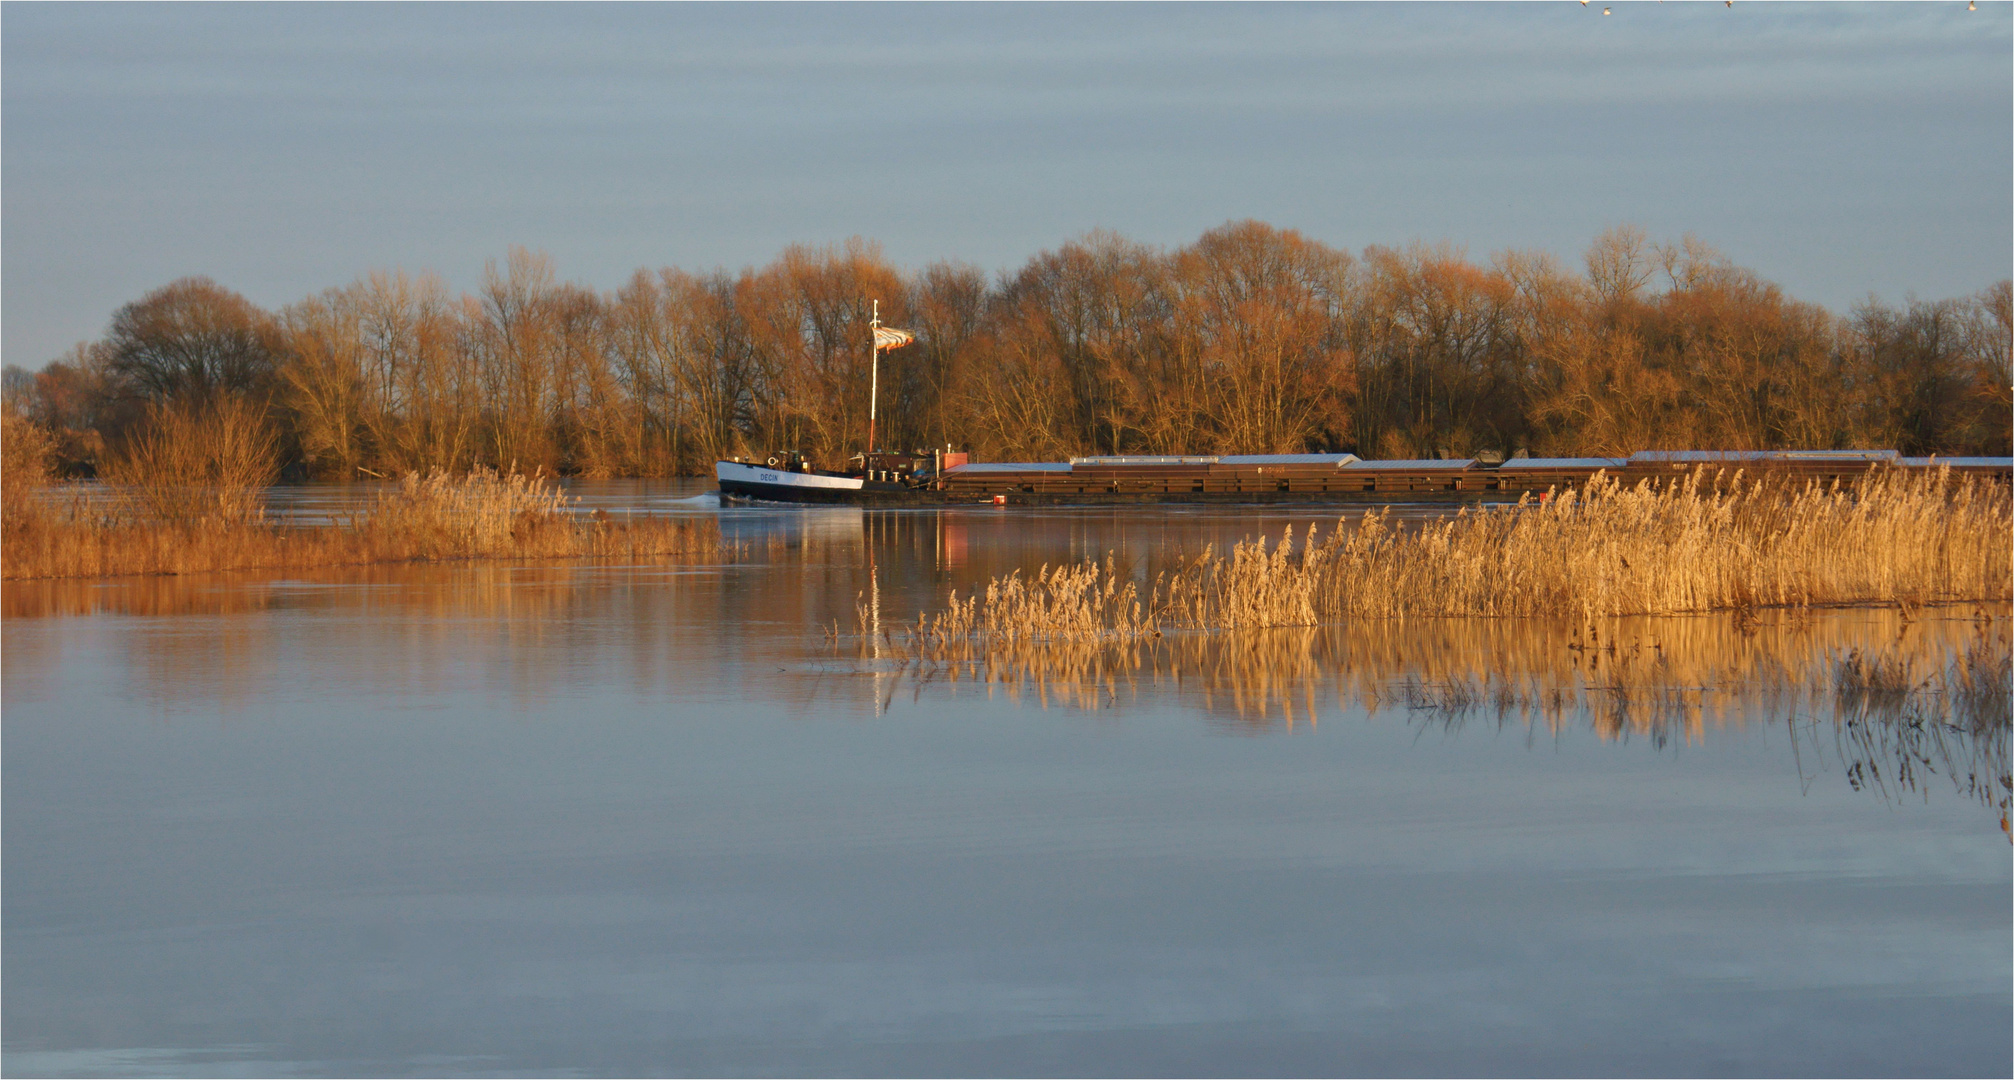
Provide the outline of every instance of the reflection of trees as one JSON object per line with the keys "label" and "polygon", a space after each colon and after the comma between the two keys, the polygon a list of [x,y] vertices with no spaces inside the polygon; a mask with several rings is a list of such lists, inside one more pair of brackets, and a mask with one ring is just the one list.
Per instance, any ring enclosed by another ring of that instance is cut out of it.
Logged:
{"label": "reflection of trees", "polygon": [[1317,721],[1325,710],[1401,711],[1410,720],[1455,729],[1479,721],[1556,733],[1585,728],[1603,739],[1699,742],[1710,728],[1783,720],[1794,725],[1801,753],[1811,750],[1820,724],[1835,732],[1831,752],[1853,785],[1892,794],[1921,790],[1940,773],[1966,794],[2007,810],[2010,624],[2005,608],[1990,616],[1984,609],[1803,611],[1762,622],[1718,616],[1612,619],[1584,625],[1534,620],[1371,620],[1329,627],[1167,635],[1126,640],[910,640],[908,677],[921,682],[967,683],[1042,705],[1104,710],[1170,691],[1234,728],[1255,731]]}

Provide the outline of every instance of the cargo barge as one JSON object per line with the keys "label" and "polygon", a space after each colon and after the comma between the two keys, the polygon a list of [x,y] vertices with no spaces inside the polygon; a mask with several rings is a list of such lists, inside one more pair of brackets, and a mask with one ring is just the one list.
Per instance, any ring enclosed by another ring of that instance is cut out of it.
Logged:
{"label": "cargo barge", "polygon": [[[1827,483],[1853,484],[1876,468],[1946,468],[2009,482],[2014,478],[2014,458],[1905,458],[1893,450],[1787,451],[1642,451],[1625,458],[1562,458],[1363,460],[1353,454],[1147,455],[1075,457],[1066,462],[970,462],[966,454],[946,451],[907,454],[872,451],[852,456],[858,467],[840,471],[818,470],[796,451],[716,462],[716,478],[722,499],[772,502],[931,506],[978,503],[1006,504],[1219,503],[1303,502],[1350,503],[1515,501],[1522,496],[1580,487],[1602,473],[1631,484],[1643,480],[1665,483],[1701,467],[1782,474]],[[914,342],[912,333],[882,325],[875,300],[871,320],[867,447],[876,446],[879,354]]]}
{"label": "cargo barge", "polygon": [[1066,462],[975,463],[956,453],[856,455],[859,467],[844,472],[816,471],[796,454],[718,462],[716,472],[722,498],[773,502],[927,506],[961,504],[1092,505],[1122,503],[1275,503],[1495,502],[1584,486],[1600,472],[1630,485],[1642,480],[1666,483],[1701,467],[1852,485],[1877,468],[1936,469],[2014,483],[2014,457],[1905,457],[1892,450],[1842,451],[1642,451],[1625,458],[1560,458],[1367,460],[1348,454],[1129,456],[1076,457]]}

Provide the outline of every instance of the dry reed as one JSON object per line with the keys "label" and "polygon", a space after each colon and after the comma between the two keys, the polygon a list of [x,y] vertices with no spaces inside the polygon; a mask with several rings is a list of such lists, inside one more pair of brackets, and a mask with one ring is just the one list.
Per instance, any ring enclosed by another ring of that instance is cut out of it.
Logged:
{"label": "dry reed", "polygon": [[[969,679],[1087,708],[1104,708],[1145,679],[1195,687],[1213,711],[1220,700],[1239,717],[1316,716],[1315,687],[1330,682],[1373,712],[1389,702],[1450,724],[1493,711],[1501,723],[1512,713],[1556,731],[1577,716],[1604,736],[1695,737],[1706,719],[1755,707],[1780,717],[1830,712],[1855,783],[1914,790],[1934,765],[2007,818],[2010,651],[2003,618],[1975,611],[1976,641],[1903,650],[1858,638],[1812,639],[1806,629],[1818,607],[1874,606],[1906,631],[1925,606],[1977,601],[1999,610],[2013,597],[2014,505],[2005,486],[1943,472],[1873,474],[1857,490],[1697,472],[1670,487],[1624,487],[1602,476],[1585,491],[1400,529],[1380,512],[1332,535],[1245,540],[1223,555],[1209,549],[1141,587],[1110,561],[1004,577],[901,630],[925,678]],[[1774,636],[1798,639],[1761,651],[1752,642]],[[1710,649],[1686,636],[1712,625]]]}
{"label": "dry reed", "polygon": [[566,500],[550,479],[477,470],[464,476],[410,476],[364,511],[329,526],[295,527],[266,522],[259,513],[239,514],[222,500],[204,504],[225,507],[217,513],[191,517],[162,516],[154,499],[89,501],[81,497],[35,501],[7,516],[0,551],[0,579],[95,577],[263,569],[291,569],[398,562],[497,559],[592,559],[633,558],[713,560],[733,554],[722,544],[716,523],[647,518],[617,521],[604,514],[581,516],[567,512]]}
{"label": "dry reed", "polygon": [[1173,628],[1223,630],[1314,625],[1345,618],[1461,617],[1601,617],[1809,606],[2004,601],[2013,596],[2014,506],[2006,486],[1974,478],[1896,470],[1874,474],[1856,489],[1694,473],[1675,485],[1626,487],[1599,473],[1587,489],[1503,508],[1467,511],[1411,529],[1397,528],[1383,511],[1321,539],[1312,524],[1298,541],[1290,527],[1276,542],[1248,538],[1223,555],[1212,549],[1153,580],[1144,603],[1109,562],[996,578],[982,595],[950,600],[942,613],[921,620],[917,632],[935,638],[981,635],[1006,639],[1151,636]]}

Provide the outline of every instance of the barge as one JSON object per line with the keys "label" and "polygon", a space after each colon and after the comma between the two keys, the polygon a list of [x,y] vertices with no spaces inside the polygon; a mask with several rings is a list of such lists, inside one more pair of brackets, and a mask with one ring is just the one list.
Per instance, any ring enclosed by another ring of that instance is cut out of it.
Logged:
{"label": "barge", "polygon": [[913,334],[881,324],[876,300],[872,308],[867,452],[852,456],[858,466],[839,471],[815,469],[802,455],[787,451],[748,461],[737,458],[716,462],[716,478],[722,499],[772,502],[931,506],[976,503],[1009,504],[1212,503],[1307,502],[1350,503],[1514,501],[1525,495],[1578,488],[1604,473],[1626,483],[1669,483],[1701,468],[1775,474],[1824,483],[1855,484],[1876,468],[1948,469],[2014,483],[2014,458],[1904,458],[1893,450],[1790,451],[1642,451],[1628,457],[1392,460],[1363,460],[1353,454],[1143,455],[1075,457],[1066,462],[971,463],[965,454],[946,451],[906,454],[874,451],[878,406],[879,353],[913,343]]}
{"label": "barge", "polygon": [[1122,503],[1274,503],[1497,502],[1584,486],[1601,473],[1627,484],[1672,482],[1701,467],[1853,485],[1877,468],[1940,469],[2014,483],[2014,457],[1905,457],[1892,450],[1843,451],[1642,451],[1625,458],[1515,458],[1498,462],[1479,459],[1367,460],[1348,454],[1089,456],[1062,462],[973,463],[957,453],[855,455],[860,467],[841,472],[813,470],[797,454],[777,455],[761,461],[721,460],[716,470],[721,497],[774,502],[928,506],[962,504],[1092,505]]}

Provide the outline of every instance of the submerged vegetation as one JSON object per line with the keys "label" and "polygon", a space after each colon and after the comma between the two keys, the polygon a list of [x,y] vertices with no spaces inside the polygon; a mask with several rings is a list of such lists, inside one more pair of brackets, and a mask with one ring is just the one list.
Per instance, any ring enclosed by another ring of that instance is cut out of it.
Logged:
{"label": "submerged vegetation", "polygon": [[1848,762],[1847,779],[1857,788],[1876,788],[1888,796],[1921,791],[1941,770],[1959,790],[1999,808],[2002,828],[2013,838],[2014,778],[2009,759],[2010,713],[2014,713],[2014,660],[2007,638],[1982,635],[1925,672],[1904,653],[1886,650],[1870,654],[1857,649],[1835,660],[1832,705],[1840,758]]}
{"label": "submerged vegetation", "polygon": [[914,632],[931,641],[1136,638],[1174,630],[1225,630],[1315,625],[1343,618],[1540,616],[1585,620],[1599,617],[1831,605],[2005,601],[2014,595],[2014,501],[2005,485],[1940,472],[1879,472],[1854,489],[1697,471],[1670,487],[1624,486],[1601,475],[1585,490],[1400,528],[1379,511],[1324,536],[1312,525],[1297,541],[1291,528],[1275,542],[1249,538],[1223,553],[1211,548],[1147,582],[1109,561],[995,578],[979,593],[960,599],[954,591],[941,613],[921,616]]}

